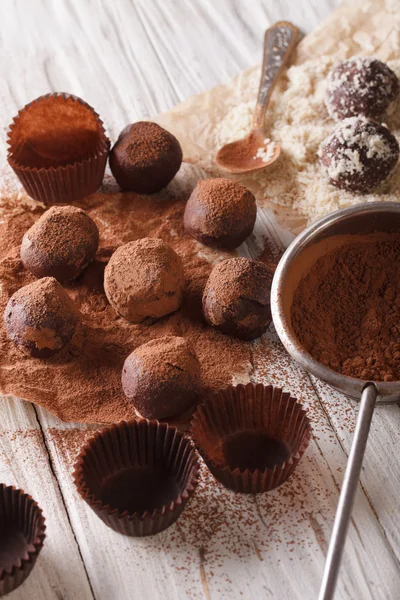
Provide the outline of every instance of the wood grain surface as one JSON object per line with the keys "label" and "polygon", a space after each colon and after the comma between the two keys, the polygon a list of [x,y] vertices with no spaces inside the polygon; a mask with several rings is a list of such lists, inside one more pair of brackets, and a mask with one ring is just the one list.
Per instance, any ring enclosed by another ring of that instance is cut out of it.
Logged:
{"label": "wood grain surface", "polygon": [[[221,600],[251,599],[307,600],[316,599],[353,428],[357,407],[306,374],[289,359],[272,331],[254,346],[258,365],[254,378],[283,386],[310,408],[315,434],[307,453],[290,482],[271,493],[255,497],[238,496],[217,485],[203,468],[203,482],[181,519],[167,531],[148,539],[128,539],[107,528],[76,495],[70,472],[77,450],[94,428],[61,423],[44,410],[18,400],[0,399],[0,481],[23,488],[37,499],[48,521],[46,545],[30,578],[10,597],[16,600],[90,599],[105,600],[184,600],[188,599]],[[338,5],[338,0],[196,0],[118,0],[110,3],[103,0],[14,0],[1,12],[0,41],[1,163],[5,163],[5,132],[10,121],[19,108],[37,96],[52,91],[66,91],[82,97],[101,114],[112,141],[128,122],[151,117],[193,94],[221,83],[260,60],[263,31],[277,19],[290,19],[307,33]],[[376,410],[336,598],[395,600],[400,597],[400,528],[398,523],[400,486],[400,413],[398,405]],[[244,251],[252,256],[267,233],[280,244],[281,240],[267,214],[259,213],[256,232]]]}

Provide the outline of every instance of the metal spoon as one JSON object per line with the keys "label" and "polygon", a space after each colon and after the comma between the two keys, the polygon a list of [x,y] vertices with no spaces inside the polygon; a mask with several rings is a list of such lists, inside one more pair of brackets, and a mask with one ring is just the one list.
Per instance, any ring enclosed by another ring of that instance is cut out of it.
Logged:
{"label": "metal spoon", "polygon": [[[218,152],[216,156],[216,162],[221,169],[233,173],[244,173],[264,168],[274,162],[280,155],[280,145],[270,141],[265,130],[265,115],[273,88],[290,57],[299,37],[299,30],[289,22],[281,21],[266,30],[264,41],[263,61],[260,84],[251,132],[244,138],[225,145]],[[265,149],[267,153],[263,156],[257,156],[259,149]]]}

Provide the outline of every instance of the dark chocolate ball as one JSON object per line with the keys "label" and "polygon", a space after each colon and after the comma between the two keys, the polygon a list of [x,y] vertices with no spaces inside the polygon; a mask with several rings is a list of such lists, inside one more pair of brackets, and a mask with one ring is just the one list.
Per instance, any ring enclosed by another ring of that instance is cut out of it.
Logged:
{"label": "dark chocolate ball", "polygon": [[207,322],[224,333],[246,340],[257,338],[265,332],[271,321],[270,295],[272,278],[268,269],[262,262],[241,257],[224,260],[218,264],[212,271],[207,282],[203,296],[203,310]]}
{"label": "dark chocolate ball", "polygon": [[125,394],[142,416],[151,419],[160,419],[177,415],[191,407],[198,400],[201,382],[200,373],[200,363],[191,345],[184,338],[172,336],[165,336],[148,342],[140,346],[128,356],[124,364],[122,375],[122,386]]}
{"label": "dark chocolate ball", "polygon": [[55,277],[60,283],[72,280],[79,276],[88,265],[95,257],[98,246],[99,238],[98,228],[94,222],[83,210],[70,206],[49,208],[25,234],[22,241],[20,254],[22,262],[25,268],[37,277]]}
{"label": "dark chocolate ball", "polygon": [[161,240],[156,238],[144,238],[126,244],[117,249],[111,258],[105,270],[104,285],[105,292],[110,303],[118,314],[133,323],[140,323],[147,319],[157,319],[179,309],[182,302],[185,281],[182,261],[175,251]]}
{"label": "dark chocolate ball", "polygon": [[325,98],[325,102],[329,113],[334,119],[339,120],[360,115],[379,120],[381,119],[389,107],[396,99],[399,93],[399,82],[395,73],[384,63],[377,59],[368,57],[354,57],[341,63],[329,74]]}
{"label": "dark chocolate ball", "polygon": [[321,162],[326,168],[330,182],[336,187],[359,193],[366,193],[383,183],[390,175],[397,163],[399,155],[399,144],[391,132],[384,126],[363,117],[352,117],[341,122],[335,127],[331,135],[327,137],[321,145],[318,153]]}
{"label": "dark chocolate ball", "polygon": [[4,319],[7,333],[16,346],[25,353],[33,357],[42,358],[50,357],[62,349],[70,340],[74,334],[80,322],[80,315],[78,310],[68,294],[54,278],[46,277],[20,288],[10,299],[4,313]]}
{"label": "dark chocolate ball", "polygon": [[184,215],[184,227],[187,233],[202,243],[209,246],[224,249],[232,249],[237,247],[253,232],[257,211],[256,202],[252,193],[242,185],[227,178],[217,178],[199,181],[186,204]]}
{"label": "dark chocolate ball", "polygon": [[182,161],[182,150],[177,138],[157,124],[152,122],[141,121],[127,126],[121,133],[111,151],[109,160],[111,170],[117,182],[122,189],[145,194],[152,194],[158,192],[169,184],[180,168]]}

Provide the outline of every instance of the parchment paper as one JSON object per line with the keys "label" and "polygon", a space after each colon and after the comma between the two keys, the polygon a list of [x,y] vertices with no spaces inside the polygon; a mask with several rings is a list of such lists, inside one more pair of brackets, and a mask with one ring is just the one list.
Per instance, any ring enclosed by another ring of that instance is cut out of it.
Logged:
{"label": "parchment paper", "polygon": [[[300,41],[292,61],[293,64],[299,65],[312,58],[325,55],[336,57],[341,59],[355,55],[377,56],[385,61],[400,58],[400,0],[373,0],[369,2],[365,0],[346,1],[335,11],[315,30]],[[243,72],[227,83],[192,97],[165,113],[159,115],[155,120],[161,125],[176,135],[182,145],[185,161],[201,167],[211,176],[223,175],[213,160],[218,148],[214,145],[213,132],[216,126],[234,105],[255,100],[253,89],[255,71],[260,71],[258,65]],[[306,219],[300,214],[275,204],[269,205],[280,227],[296,234],[306,226]],[[251,189],[259,202],[267,206],[257,182],[245,176],[231,176]]]}

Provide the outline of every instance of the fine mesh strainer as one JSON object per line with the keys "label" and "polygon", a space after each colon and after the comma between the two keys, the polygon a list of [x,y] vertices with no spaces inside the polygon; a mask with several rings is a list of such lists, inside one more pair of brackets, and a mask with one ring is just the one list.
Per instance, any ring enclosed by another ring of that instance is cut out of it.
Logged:
{"label": "fine mesh strainer", "polygon": [[271,302],[274,325],[283,344],[293,359],[311,373],[346,395],[360,402],[360,406],[353,440],[344,477],[331,538],[327,556],[319,600],[329,600],[333,598],[343,549],[353,506],[374,409],[376,405],[400,401],[400,382],[369,382],[343,375],[332,370],[316,360],[304,349],[296,337],[291,324],[291,309],[294,293],[301,279],[319,258],[336,247],[351,242],[351,236],[361,236],[379,232],[388,233],[400,232],[400,203],[388,202],[375,202],[367,204],[361,204],[335,212],[315,223],[296,238],[285,252],[277,268],[272,285]]}

